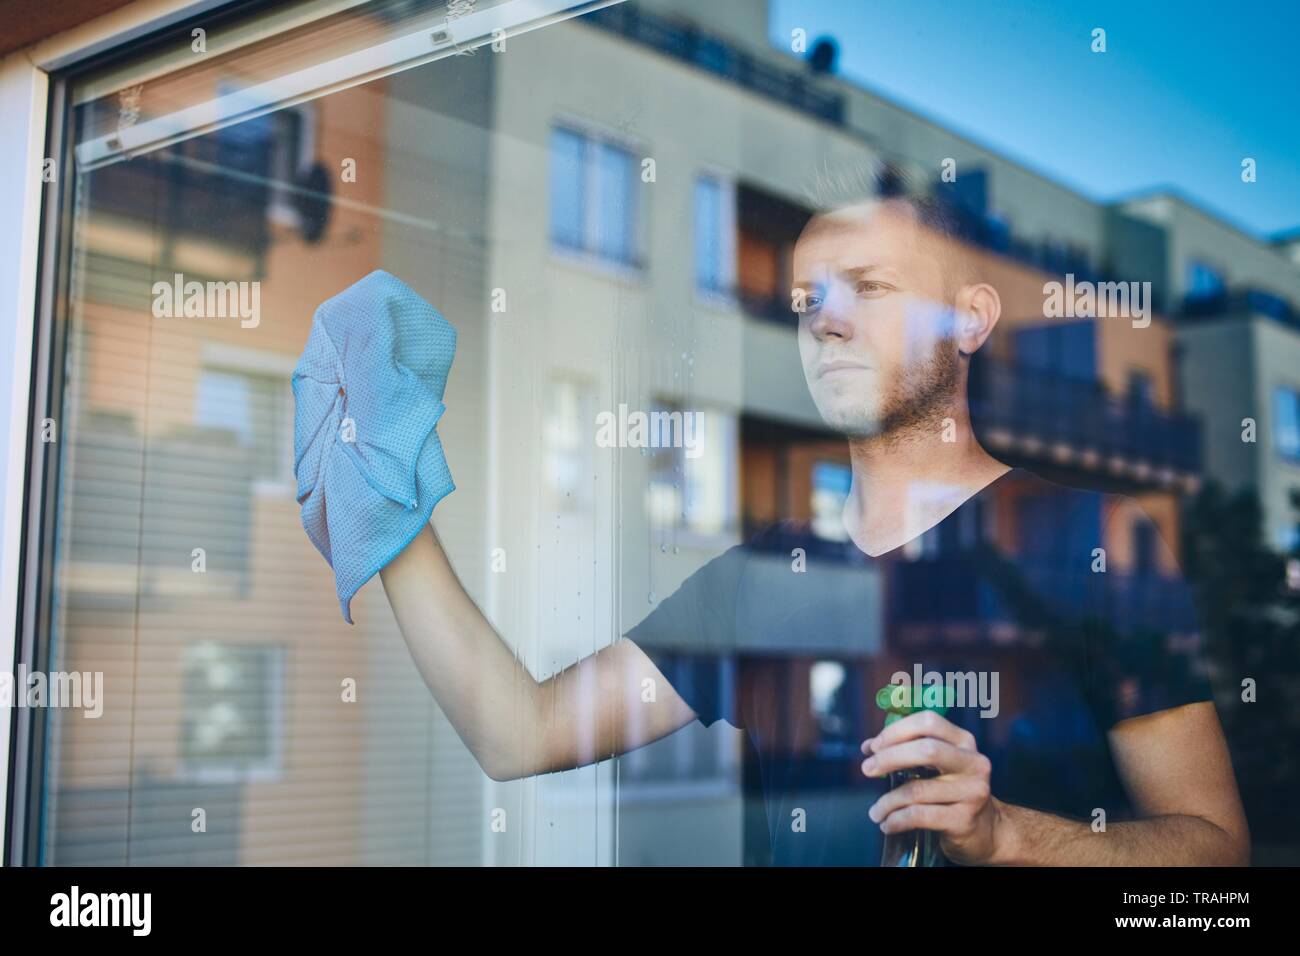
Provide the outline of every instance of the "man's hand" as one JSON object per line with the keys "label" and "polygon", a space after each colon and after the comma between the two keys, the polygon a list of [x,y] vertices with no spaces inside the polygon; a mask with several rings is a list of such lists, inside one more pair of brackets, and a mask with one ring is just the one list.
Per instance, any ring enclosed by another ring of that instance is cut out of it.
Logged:
{"label": "man's hand", "polygon": [[861,749],[866,756],[861,769],[869,777],[885,777],[891,772],[908,768],[931,767],[940,772],[938,777],[914,780],[887,792],[869,809],[869,815],[886,834],[921,828],[939,832],[941,849],[950,860],[970,866],[994,862],[999,838],[1000,804],[990,793],[991,761],[977,750],[975,736],[932,711],[920,711],[890,723],[879,735],[863,742]]}
{"label": "man's hand", "polygon": [[1212,702],[1197,702],[1122,721],[1110,730],[1109,741],[1121,777],[1141,818],[1116,822],[1098,833],[1088,823],[1000,801],[989,793],[991,761],[977,751],[973,736],[932,711],[921,711],[898,720],[862,745],[864,774],[876,778],[901,769],[929,766],[941,771],[937,777],[912,781],[882,796],[868,812],[886,833],[923,829],[940,832],[941,849],[950,860],[967,865],[1248,865],[1250,842],[1225,740]]}

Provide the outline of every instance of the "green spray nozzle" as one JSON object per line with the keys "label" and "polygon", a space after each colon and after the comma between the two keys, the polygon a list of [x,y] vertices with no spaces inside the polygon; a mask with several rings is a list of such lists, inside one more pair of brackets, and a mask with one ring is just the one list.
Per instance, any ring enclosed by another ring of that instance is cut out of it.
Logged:
{"label": "green spray nozzle", "polygon": [[879,689],[875,699],[878,708],[886,712],[885,727],[901,718],[922,710],[930,710],[942,715],[955,703],[955,691],[953,687],[929,685],[919,686],[890,683]]}

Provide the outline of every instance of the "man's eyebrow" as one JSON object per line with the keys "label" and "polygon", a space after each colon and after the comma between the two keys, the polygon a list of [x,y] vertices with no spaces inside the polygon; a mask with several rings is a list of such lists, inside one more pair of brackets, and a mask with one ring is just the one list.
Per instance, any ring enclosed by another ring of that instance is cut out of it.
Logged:
{"label": "man's eyebrow", "polygon": [[[872,273],[880,273],[897,274],[897,270],[892,265],[871,263],[844,268],[837,271],[838,276],[852,281],[861,279]],[[809,288],[817,283],[807,279],[796,279],[793,283],[793,288]]]}
{"label": "man's eyebrow", "polygon": [[892,267],[886,264],[867,264],[848,268],[841,270],[839,274],[845,277],[853,279],[860,278],[874,272],[891,272],[895,271]]}

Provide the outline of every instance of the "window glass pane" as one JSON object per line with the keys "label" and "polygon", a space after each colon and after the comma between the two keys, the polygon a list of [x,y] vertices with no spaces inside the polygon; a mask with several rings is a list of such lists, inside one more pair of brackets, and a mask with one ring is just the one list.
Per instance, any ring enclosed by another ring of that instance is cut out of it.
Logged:
{"label": "window glass pane", "polygon": [[1187,261],[1185,282],[1187,289],[1186,298],[1190,300],[1212,298],[1222,294],[1225,289],[1225,281],[1221,272],[1213,266],[1202,261],[1193,259]]}
{"label": "window glass pane", "polygon": [[620,262],[631,262],[633,257],[633,244],[632,240],[634,207],[633,194],[633,160],[630,154],[621,148],[602,142],[595,146],[593,198],[596,207],[593,242],[594,249],[604,257]]}
{"label": "window glass pane", "polygon": [[[624,629],[614,612],[613,466],[593,440],[602,367],[573,361],[574,342],[618,309],[613,286],[576,306],[571,282],[553,294],[569,304],[547,318],[537,311],[552,243],[605,249],[608,256],[630,259],[630,155],[607,146],[588,163],[588,141],[555,123],[572,100],[558,88],[543,135],[521,119],[498,122],[489,48],[427,60],[433,25],[488,37],[500,17],[522,25],[574,4],[481,2],[452,17],[444,4],[367,4],[338,20],[151,74],[128,86],[92,77],[78,89],[65,394],[52,618],[48,630],[50,660],[104,678],[103,716],[50,710],[38,858],[50,864],[609,863],[612,764],[542,782],[537,805],[570,814],[564,832],[492,843],[484,806],[505,807],[515,834],[526,829],[521,784],[496,784],[476,765],[415,668],[377,578],[353,600],[354,627],[342,621],[332,570],[306,536],[295,494],[292,371],[307,342],[317,307],[378,268],[401,279],[457,327],[458,347],[438,429],[458,489],[436,511],[440,537],[474,599],[496,618],[540,680],[615,640]],[[555,325],[513,341],[520,361],[491,363],[492,317]],[[336,61],[358,53],[383,73],[387,45],[417,33],[415,65],[389,60],[387,74],[362,78],[337,71]],[[510,36],[511,51],[559,66],[568,44],[550,37],[559,24]],[[552,220],[493,229],[491,212],[550,190]],[[265,98],[289,88],[296,68],[315,70],[321,91],[290,105]],[[181,116],[189,109],[255,113],[182,134]],[[587,189],[598,189],[605,206],[599,233],[587,226]],[[207,811],[207,831],[190,829],[195,807]],[[493,157],[514,153],[517,160],[495,174]],[[511,79],[512,100],[535,84]],[[127,160],[112,142],[140,151]]]}
{"label": "window glass pane", "polygon": [[184,709],[181,745],[182,776],[199,781],[233,781],[258,778],[269,779],[282,775],[283,734],[282,705],[285,689],[280,647],[269,644],[235,644],[215,641],[189,645],[182,656],[182,682]]}
{"label": "window glass pane", "polygon": [[839,462],[818,461],[813,464],[811,513],[812,513],[812,532],[823,539],[843,541],[848,537],[842,517],[843,508],[850,490],[852,473],[849,465]]}
{"label": "window glass pane", "polygon": [[1275,432],[1279,453],[1287,457],[1300,458],[1300,393],[1284,388],[1277,388],[1274,393]]}
{"label": "window glass pane", "polygon": [[[247,7],[202,58],[191,55],[187,29],[71,80],[69,150],[60,158],[51,284],[58,464],[25,532],[39,552],[33,659],[103,679],[102,714],[55,707],[34,716],[27,857],[51,864],[633,865],[880,861],[857,748],[883,724],[872,694],[900,667],[990,668],[1004,679],[1001,723],[970,719],[1034,796],[1077,775],[1069,810],[1125,806],[1089,729],[1108,716],[1101,673],[1035,676],[1036,660],[1053,652],[1042,625],[1108,587],[1093,609],[1147,623],[1189,596],[1189,584],[1169,577],[1161,539],[1115,527],[1081,478],[1158,511],[1162,528],[1214,534],[1214,520],[1179,523],[1210,457],[1256,409],[1216,397],[1200,421],[1179,411],[1175,344],[1194,365],[1193,337],[1214,324],[1153,322],[1155,332],[1076,315],[1048,320],[1045,283],[1089,260],[1168,285],[1167,256],[1199,245],[1153,241],[1163,225],[1141,219],[1156,277],[1106,247],[1128,218],[988,153],[953,211],[1004,309],[975,358],[960,358],[919,308],[896,343],[865,319],[943,287],[956,247],[926,262],[924,234],[891,244],[892,206],[858,203],[853,216],[819,217],[886,163],[919,170],[916,189],[931,195],[938,157],[969,155],[969,144],[938,126],[858,108],[867,94],[772,47],[767,4],[541,0],[294,0]],[[457,643],[411,633],[410,620],[437,622],[445,578],[406,588],[370,576],[343,617],[336,572],[371,556],[369,536],[398,514],[415,444],[434,435],[456,486],[431,514],[439,545],[482,619],[481,635],[518,693],[439,664]],[[395,314],[384,301],[339,313],[337,297],[382,271],[439,312],[457,335],[445,388],[428,373],[415,320],[391,341],[374,332]],[[638,742],[666,688],[643,673],[621,683],[597,668],[631,635],[701,720],[610,758],[596,717],[615,711]],[[945,455],[972,449],[967,423],[992,456],[1045,474],[997,478],[986,499],[956,508]],[[1279,350],[1264,420],[1280,454],[1300,461],[1300,402]],[[327,354],[309,376],[323,413],[300,432],[293,373],[309,344]],[[795,268],[830,309],[822,341],[791,308]],[[908,252],[875,289],[859,285],[879,240]],[[563,745],[529,753],[552,706],[565,708]],[[1294,542],[1296,516],[1275,500],[1263,520],[1271,538]],[[922,451],[925,479],[895,482],[890,455]],[[857,460],[873,477],[845,515]],[[1196,621],[1181,617],[1178,646],[1195,644]],[[1008,212],[997,229],[984,223],[989,198]],[[1104,575],[1088,569],[1095,549],[1115,555]],[[860,544],[909,537],[874,557]],[[836,335],[836,309],[864,330]],[[1215,288],[1223,278],[1195,274],[1188,288]],[[1199,365],[1184,380],[1223,384]],[[395,614],[401,591],[422,614]],[[795,840],[790,809],[809,811]],[[953,400],[969,381],[971,414]],[[431,678],[454,672],[456,694]]]}
{"label": "window glass pane", "polygon": [[551,162],[550,199],[552,237],[558,244],[572,248],[582,248],[585,213],[584,199],[585,141],[581,136],[569,130],[557,129],[551,133]]}
{"label": "window glass pane", "polygon": [[696,413],[696,418],[686,421],[686,445],[683,451],[685,459],[685,510],[687,526],[694,531],[707,534],[719,534],[731,529],[735,518],[736,442],[735,417],[712,411]]}
{"label": "window glass pane", "polygon": [[647,417],[648,445],[651,455],[651,469],[647,505],[654,526],[678,528],[705,535],[717,535],[733,530],[737,519],[736,488],[738,469],[737,427],[734,416],[711,410],[687,410],[666,404],[655,406]]}
{"label": "window glass pane", "polygon": [[695,271],[697,287],[705,291],[714,291],[722,289],[721,258],[721,205],[720,184],[712,178],[702,177],[696,180],[695,193],[695,234],[696,266]]}
{"label": "window glass pane", "polygon": [[247,446],[253,444],[253,427],[250,396],[251,384],[247,377],[229,373],[206,370],[201,373],[196,388],[196,419],[198,424],[218,428],[224,428],[234,433],[242,444]]}

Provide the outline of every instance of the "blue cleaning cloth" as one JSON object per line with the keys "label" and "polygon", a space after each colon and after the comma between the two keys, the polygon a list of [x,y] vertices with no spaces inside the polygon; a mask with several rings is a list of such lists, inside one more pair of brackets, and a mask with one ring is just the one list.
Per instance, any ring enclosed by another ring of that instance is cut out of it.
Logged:
{"label": "blue cleaning cloth", "polygon": [[429,521],[434,506],[455,488],[435,427],[445,409],[443,395],[456,344],[457,332],[432,306],[396,277],[378,269],[319,306],[314,316],[307,345],[291,376],[295,405],[295,472],[302,522],[308,536],[333,569],[343,618],[351,624],[350,601],[360,587],[399,553]]}

